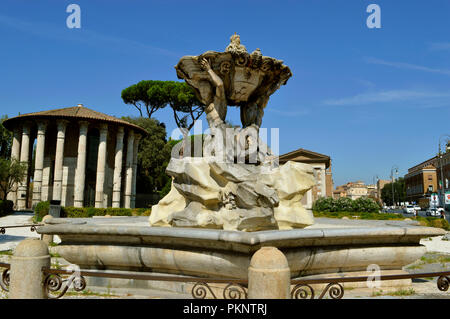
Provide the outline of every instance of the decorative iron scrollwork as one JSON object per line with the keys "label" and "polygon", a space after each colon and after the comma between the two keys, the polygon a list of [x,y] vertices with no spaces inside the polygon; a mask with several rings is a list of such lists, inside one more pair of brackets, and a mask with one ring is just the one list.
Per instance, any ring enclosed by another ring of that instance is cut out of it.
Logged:
{"label": "decorative iron scrollwork", "polygon": [[[44,281],[44,287],[46,292],[49,299],[58,299],[62,297],[67,291],[72,284],[74,289],[74,290],[78,292],[84,290],[86,287],[86,279],[82,276],[69,277],[69,279],[63,280],[59,274],[48,274]],[[62,291],[56,296],[52,294],[60,290],[65,282],[65,284]]]}
{"label": "decorative iron scrollwork", "polygon": [[236,283],[229,283],[224,289],[223,294],[223,298],[226,299],[246,299],[248,298],[247,293],[247,289],[243,285]]}
{"label": "decorative iron scrollwork", "polygon": [[[291,299],[314,299],[315,295],[314,289],[309,285],[305,283],[298,283],[291,291]],[[344,288],[341,284],[334,282],[328,284],[323,290],[318,298],[319,299],[323,299],[327,292],[332,299],[341,299],[344,294]]]}
{"label": "decorative iron scrollwork", "polygon": [[314,291],[314,290],[310,285],[306,284],[298,284],[292,289],[291,294],[291,298],[294,299],[308,299],[309,295],[311,295],[310,299],[314,299],[315,294]]}
{"label": "decorative iron scrollwork", "polygon": [[439,276],[437,282],[437,286],[440,291],[446,291],[448,290],[450,285],[450,281],[449,277],[445,276],[441,275],[443,276]]}
{"label": "decorative iron scrollwork", "polygon": [[0,227],[0,234],[5,234],[6,230],[4,227]]}
{"label": "decorative iron scrollwork", "polygon": [[9,269],[5,269],[2,273],[0,280],[0,286],[3,290],[8,292],[9,290],[10,280],[10,276]]}
{"label": "decorative iron scrollwork", "polygon": [[191,295],[192,295],[194,299],[205,299],[207,296],[209,291],[213,298],[216,299],[218,299],[217,298],[210,287],[209,286],[206,282],[197,282],[193,287],[191,291]]}
{"label": "decorative iron scrollwork", "polygon": [[[341,284],[337,283],[331,283],[329,284],[328,284],[324,291],[326,293],[327,290],[329,290],[329,296],[333,299],[341,299],[344,295],[344,288]],[[324,292],[322,295],[323,296]]]}

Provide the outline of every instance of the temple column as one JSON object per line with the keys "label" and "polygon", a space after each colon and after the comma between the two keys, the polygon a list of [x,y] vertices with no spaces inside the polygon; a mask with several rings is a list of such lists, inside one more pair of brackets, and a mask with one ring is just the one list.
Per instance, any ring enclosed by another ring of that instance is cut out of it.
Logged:
{"label": "temple column", "polygon": [[57,123],[57,139],[56,146],[55,163],[54,172],[53,191],[53,195],[51,199],[61,201],[62,193],[63,164],[64,156],[64,148],[66,127],[68,122],[64,120],[59,120]]}
{"label": "temple column", "polygon": [[104,191],[105,175],[106,159],[107,141],[108,125],[103,123],[100,127],[100,136],[98,150],[97,170],[96,181],[95,208],[104,208]]}
{"label": "temple column", "polygon": [[126,174],[126,179],[124,199],[124,207],[127,208],[131,208],[132,183],[133,179],[133,164],[134,142],[134,133],[133,131],[129,131],[127,146],[126,169],[127,169]]}
{"label": "temple column", "polygon": [[78,146],[77,165],[75,175],[75,182],[74,205],[76,207],[83,207],[84,203],[85,176],[86,164],[86,155],[87,139],[88,127],[89,123],[85,121],[81,121],[79,124],[79,135]]}
{"label": "temple column", "polygon": [[132,184],[131,203],[131,208],[135,208],[136,196],[136,186],[137,168],[138,148],[139,143],[141,136],[140,134],[136,134],[135,137],[133,149],[133,175]]}
{"label": "temple column", "polygon": [[115,161],[114,173],[113,188],[113,192],[112,207],[119,208],[120,206],[121,185],[122,171],[123,150],[124,128],[119,126],[116,138]]}
{"label": "temple column", "polygon": [[[20,127],[15,127],[13,131],[13,139],[11,151],[11,160],[15,160],[19,161],[20,159],[21,138],[22,134]],[[14,205],[14,207],[17,207],[17,191],[18,185],[14,184],[12,188],[11,192],[8,193],[7,199],[13,201]]]}
{"label": "temple column", "polygon": [[42,181],[44,162],[45,137],[47,124],[45,121],[37,122],[38,126],[36,148],[35,163],[33,183],[33,189],[32,206],[34,206],[41,201],[41,195]]}
{"label": "temple column", "polygon": [[[20,162],[26,164],[28,168],[29,162],[29,153],[30,131],[30,123],[24,123],[22,130],[21,150],[20,153]],[[26,209],[27,203],[27,197],[26,199],[27,190],[28,172],[23,180],[19,183],[17,193],[17,206],[18,210]]]}
{"label": "temple column", "polygon": [[326,191],[326,174],[325,165],[320,169],[321,185],[321,194],[324,198],[325,197],[327,196]]}

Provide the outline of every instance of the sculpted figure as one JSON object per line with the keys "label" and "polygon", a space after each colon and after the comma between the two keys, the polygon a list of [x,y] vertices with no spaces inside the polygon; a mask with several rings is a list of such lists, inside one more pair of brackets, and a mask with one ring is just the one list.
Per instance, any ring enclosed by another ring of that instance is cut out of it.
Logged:
{"label": "sculpted figure", "polygon": [[247,53],[245,46],[240,43],[240,36],[235,33],[235,34],[230,37],[230,44],[226,47],[225,52],[229,52],[235,54],[243,53]]}
{"label": "sculpted figure", "polygon": [[181,59],[176,67],[178,77],[185,80],[195,91],[199,98],[206,107],[207,120],[211,128],[217,127],[224,123],[227,112],[227,106],[235,106],[240,108],[242,128],[254,128],[258,130],[262,123],[265,108],[271,95],[287,82],[292,75],[290,69],[280,60],[267,56],[263,56],[260,49],[256,49],[250,55],[247,51],[245,46],[241,44],[239,35],[235,34],[230,37],[230,44],[226,47],[225,52],[208,51],[199,56],[186,56]]}
{"label": "sculpted figure", "polygon": [[208,75],[209,75],[211,84],[215,87],[215,94],[210,104],[206,106],[205,111],[207,118],[208,123],[211,128],[221,126],[219,125],[224,124],[226,116],[227,110],[227,104],[224,86],[222,79],[213,71],[207,59],[203,58],[200,62],[203,69],[207,71]]}

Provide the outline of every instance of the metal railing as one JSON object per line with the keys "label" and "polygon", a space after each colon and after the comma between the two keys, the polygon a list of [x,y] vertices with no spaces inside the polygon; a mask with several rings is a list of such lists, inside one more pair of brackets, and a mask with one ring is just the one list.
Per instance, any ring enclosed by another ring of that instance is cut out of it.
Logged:
{"label": "metal railing", "polygon": [[[218,299],[218,295],[214,291],[209,284],[227,284],[222,290],[222,297],[225,299],[248,299],[248,280],[221,279],[203,278],[184,276],[172,276],[156,275],[149,273],[134,274],[119,272],[112,272],[81,270],[77,272],[60,269],[53,269],[45,266],[42,270],[44,274],[44,285],[48,298],[55,299],[63,297],[70,287],[79,292],[86,288],[86,283],[85,276],[92,277],[143,280],[177,282],[193,283],[191,294],[194,299],[200,299],[211,298]],[[301,279],[291,280],[291,299],[314,299],[316,295],[315,290],[312,285],[319,284],[327,284],[321,292],[317,299],[323,299],[328,292],[330,298],[335,299],[341,299],[344,295],[344,287],[342,284],[347,282],[365,282],[372,278],[371,276],[358,276],[358,277],[307,279]],[[437,288],[441,291],[448,291],[450,284],[450,271],[442,272],[420,273],[415,274],[381,275],[375,279],[383,281],[405,279],[426,278],[433,278],[438,277],[437,282]],[[0,268],[5,268],[0,279],[0,286],[3,290],[8,291],[10,282],[9,273],[10,265],[5,263],[0,263]],[[68,276],[68,278],[63,278],[63,276]]]}
{"label": "metal railing", "polygon": [[0,288],[4,290],[5,291],[9,291],[10,275],[9,277],[10,264],[0,262],[0,268],[5,268],[2,273],[0,279]]}
{"label": "metal railing", "polygon": [[6,229],[17,228],[30,227],[30,229],[32,232],[36,231],[36,227],[39,226],[44,226],[44,224],[24,224],[22,225],[18,225],[4,226],[0,226],[0,234],[5,234],[6,230]]}

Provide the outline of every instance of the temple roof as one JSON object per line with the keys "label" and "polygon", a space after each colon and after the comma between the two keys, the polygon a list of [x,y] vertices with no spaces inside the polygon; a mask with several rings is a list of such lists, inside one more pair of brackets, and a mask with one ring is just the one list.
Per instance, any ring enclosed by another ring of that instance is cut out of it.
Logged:
{"label": "temple roof", "polygon": [[146,130],[139,126],[126,121],[85,107],[81,105],[78,106],[68,107],[24,114],[4,120],[3,124],[7,129],[12,130],[16,126],[18,122],[29,120],[45,119],[50,120],[58,119],[77,120],[95,121],[113,123],[126,126],[127,127],[132,128],[142,133],[147,134]]}
{"label": "temple roof", "polygon": [[325,163],[327,169],[331,164],[331,160],[329,156],[304,149],[300,148],[290,152],[279,156],[279,160],[280,164],[286,163],[288,161],[293,161],[311,164],[314,163]]}

